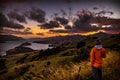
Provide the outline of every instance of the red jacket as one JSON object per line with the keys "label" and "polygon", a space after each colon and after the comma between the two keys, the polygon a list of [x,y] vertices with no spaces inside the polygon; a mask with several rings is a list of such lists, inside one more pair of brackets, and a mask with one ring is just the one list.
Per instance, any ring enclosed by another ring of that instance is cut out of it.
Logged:
{"label": "red jacket", "polygon": [[94,47],[94,49],[93,47],[90,53],[90,58],[91,66],[98,67],[96,68],[102,67],[102,58],[105,58],[106,57],[106,53],[104,48],[98,49]]}

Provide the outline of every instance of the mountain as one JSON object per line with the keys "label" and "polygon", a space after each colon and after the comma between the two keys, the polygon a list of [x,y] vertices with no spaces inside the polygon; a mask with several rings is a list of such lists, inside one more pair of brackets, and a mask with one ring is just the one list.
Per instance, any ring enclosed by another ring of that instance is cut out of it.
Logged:
{"label": "mountain", "polygon": [[[64,46],[68,46],[69,43],[69,46],[73,46],[73,44],[75,44],[77,42],[81,41],[85,39],[85,36],[77,35],[70,35],[68,36],[58,36],[45,38],[34,41],[32,42],[37,43],[43,43],[52,44],[54,46],[60,46],[60,45]],[[72,44],[71,45],[71,43],[72,43]]]}
{"label": "mountain", "polygon": [[63,41],[61,42],[68,41],[78,41],[84,38],[84,36],[78,35],[69,35],[67,36],[58,36],[45,38],[42,39],[41,37],[40,41],[45,41],[54,43],[52,42],[56,43],[54,42],[59,42]]}
{"label": "mountain", "polygon": [[101,32],[91,35],[88,36],[90,37],[97,37],[101,39],[102,38],[106,38],[112,36],[114,34],[103,33],[105,32]]}
{"label": "mountain", "polygon": [[11,35],[0,35],[0,42],[11,41],[13,41],[24,40],[24,38],[19,37]]}

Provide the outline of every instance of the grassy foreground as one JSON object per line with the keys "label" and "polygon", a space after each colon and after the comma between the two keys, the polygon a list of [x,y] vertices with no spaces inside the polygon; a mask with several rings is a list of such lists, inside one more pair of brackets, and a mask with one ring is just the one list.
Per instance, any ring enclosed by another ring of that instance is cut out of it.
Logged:
{"label": "grassy foreground", "polygon": [[[61,56],[60,54],[55,57],[47,59],[48,60],[38,60],[30,62],[27,62],[28,59],[29,61],[30,56],[27,57],[24,63],[22,63],[16,64],[15,61],[17,61],[18,57],[17,59],[18,56],[19,58],[25,56],[25,54],[21,54],[12,56],[8,57],[5,57],[5,58],[7,61],[7,69],[1,70],[0,73],[0,80],[91,80],[92,78],[92,73],[89,60],[90,59],[79,62],[76,63],[72,62],[73,56]],[[115,51],[109,51],[107,52],[107,56],[104,60],[103,67],[103,80],[120,80],[119,73],[120,75],[120,61],[120,53]],[[31,53],[32,56],[35,56],[33,55],[35,54]]]}

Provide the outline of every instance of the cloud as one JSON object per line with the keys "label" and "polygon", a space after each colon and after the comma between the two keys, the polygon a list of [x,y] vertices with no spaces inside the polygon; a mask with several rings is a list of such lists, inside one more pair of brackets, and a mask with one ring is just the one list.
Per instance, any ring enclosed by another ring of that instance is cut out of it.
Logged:
{"label": "cloud", "polygon": [[76,29],[71,29],[67,30],[49,30],[50,32],[55,33],[85,33],[87,31],[83,31]]}
{"label": "cloud", "polygon": [[104,29],[105,31],[116,32],[120,32],[120,19],[113,19],[109,22],[111,22],[110,26],[111,24],[111,27],[105,27]]}
{"label": "cloud", "polygon": [[[68,22],[68,20],[63,17],[64,18],[59,17],[55,17],[55,18],[52,22],[52,20],[47,23],[41,24],[43,25],[37,25],[40,26],[41,29],[49,29],[61,27],[60,25],[63,24],[61,25],[66,25]],[[68,28],[68,26],[65,27]]]}
{"label": "cloud", "polygon": [[25,16],[32,20],[36,21],[40,23],[46,22],[45,21],[45,11],[44,11],[40,9],[33,8],[29,11],[25,12]]}
{"label": "cloud", "polygon": [[96,7],[91,8],[94,10],[98,10],[100,8]]}
{"label": "cloud", "polygon": [[9,18],[9,19],[13,19],[18,21],[22,23],[26,23],[26,21],[25,16],[21,15],[14,11],[11,12],[7,14]]}
{"label": "cloud", "polygon": [[55,20],[59,21],[62,25],[66,25],[68,22],[68,20],[63,17],[64,18],[58,17],[56,17]]}
{"label": "cloud", "polygon": [[23,25],[16,23],[15,23],[11,21],[12,22],[8,22],[6,25],[6,27],[17,29],[23,29],[25,27]]}
{"label": "cloud", "polygon": [[8,19],[5,17],[6,16],[2,14],[4,13],[0,13],[0,28],[1,28],[7,24],[8,23]]}
{"label": "cloud", "polygon": [[78,31],[79,29],[81,33],[82,32],[85,32],[96,31],[100,29],[100,28],[95,26],[91,26],[90,21],[92,17],[93,19],[93,17],[90,11],[88,11],[82,10],[78,15],[79,19],[77,19],[74,23],[73,29]]}
{"label": "cloud", "polygon": [[[66,25],[68,24],[64,25],[65,30],[50,30],[50,32],[59,33],[82,33],[94,31],[98,31],[100,28],[101,27],[91,26],[90,21],[93,16],[91,12],[89,11],[84,10],[77,12],[78,19],[76,19],[75,23],[74,21],[72,26]],[[60,19],[61,19],[61,18],[60,17]],[[64,23],[64,20],[63,21]]]}
{"label": "cloud", "polygon": [[85,23],[87,24],[80,24],[76,26],[72,27],[74,28],[72,29],[79,30],[82,32],[87,32],[96,31],[102,28],[94,26],[92,26],[88,23],[89,24]]}
{"label": "cloud", "polygon": [[28,27],[24,29],[24,32],[28,32],[32,29]]}
{"label": "cloud", "polygon": [[106,17],[102,16],[104,17],[96,16],[98,17],[93,17],[90,22],[93,23],[97,23],[103,25],[115,25],[119,26],[120,24],[120,19],[110,18]]}
{"label": "cloud", "polygon": [[15,30],[7,28],[2,28],[4,29],[0,32],[3,34],[19,34],[23,35],[34,34],[32,32],[23,30],[24,31],[19,30]]}
{"label": "cloud", "polygon": [[36,33],[36,35],[44,35],[44,33]]}
{"label": "cloud", "polygon": [[13,22],[14,21],[9,21],[3,13],[0,13],[0,28],[6,27],[10,28],[19,29],[24,29],[24,26],[20,24]]}
{"label": "cloud", "polygon": [[114,12],[107,10],[101,10],[103,11],[98,11],[100,12],[96,13],[96,15],[101,16],[107,14],[113,15],[114,13]]}
{"label": "cloud", "polygon": [[49,30],[49,32],[58,33],[70,33],[72,31],[66,30]]}
{"label": "cloud", "polygon": [[[95,26],[89,26],[91,27],[83,26],[85,27],[74,28],[62,30],[49,30],[50,32],[57,33],[84,33],[88,32],[97,31],[99,30],[99,28]],[[82,30],[82,28],[83,28],[83,29]]]}
{"label": "cloud", "polygon": [[104,28],[104,30],[110,32],[108,31],[113,32],[120,32],[120,26],[110,26],[112,27],[108,27]]}
{"label": "cloud", "polygon": [[[99,16],[95,14],[97,13],[93,12],[92,12],[88,10],[81,10],[83,11],[78,11],[77,14],[78,17],[74,23],[73,21],[73,26],[70,26],[66,24],[67,25],[64,25],[65,30],[50,30],[50,32],[59,33],[82,33],[95,31],[102,30],[108,31],[112,31],[116,32],[116,31],[120,32],[120,19],[109,18],[104,16]],[[110,13],[112,16],[113,12],[109,11],[100,11],[99,14],[103,14],[103,13],[105,14]],[[91,25],[91,23],[95,23],[99,25],[100,26],[95,26]],[[111,25],[111,27],[101,27],[104,26],[108,26],[106,25]]]}
{"label": "cloud", "polygon": [[64,25],[65,29],[71,29],[73,28],[69,25],[65,25],[65,27]]}
{"label": "cloud", "polygon": [[47,29],[56,28],[60,27],[60,24],[56,21],[50,21],[49,23],[45,23],[41,25],[37,25],[40,26],[41,29]]}

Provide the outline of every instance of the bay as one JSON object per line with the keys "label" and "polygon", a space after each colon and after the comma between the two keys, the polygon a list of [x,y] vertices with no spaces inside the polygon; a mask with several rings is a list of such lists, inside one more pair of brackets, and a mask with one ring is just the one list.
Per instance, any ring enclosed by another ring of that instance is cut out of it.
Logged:
{"label": "bay", "polygon": [[0,55],[6,55],[6,51],[10,49],[12,49],[16,47],[25,42],[28,42],[32,44],[28,46],[24,46],[27,47],[28,47],[34,50],[38,50],[45,49],[49,48],[49,44],[44,44],[32,43],[34,41],[30,40],[22,40],[20,41],[8,41],[5,43],[0,43]]}

